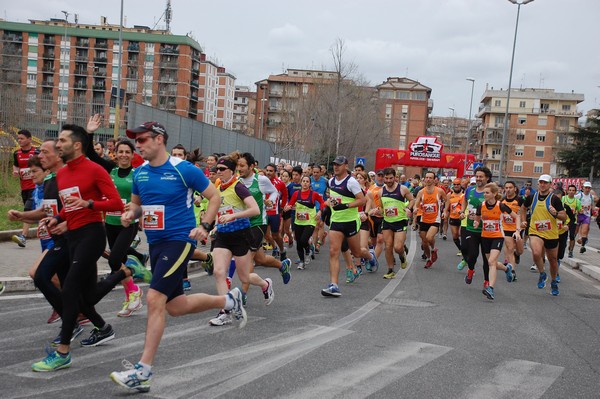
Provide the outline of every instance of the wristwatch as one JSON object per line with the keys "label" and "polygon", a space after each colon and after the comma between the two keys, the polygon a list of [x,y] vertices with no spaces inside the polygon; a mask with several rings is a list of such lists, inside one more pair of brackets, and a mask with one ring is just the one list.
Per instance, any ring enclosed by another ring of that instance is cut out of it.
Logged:
{"label": "wristwatch", "polygon": [[89,201],[88,199],[88,204],[87,208],[89,209],[93,209],[94,203],[94,201],[90,199]]}
{"label": "wristwatch", "polygon": [[200,226],[201,226],[208,232],[212,231],[211,230],[211,226],[212,228],[211,224],[210,224],[206,222],[202,222],[201,224],[200,222]]}

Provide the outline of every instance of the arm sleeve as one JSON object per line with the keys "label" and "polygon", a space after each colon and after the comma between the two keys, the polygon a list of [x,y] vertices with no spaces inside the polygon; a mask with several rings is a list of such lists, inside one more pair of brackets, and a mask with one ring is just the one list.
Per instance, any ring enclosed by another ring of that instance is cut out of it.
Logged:
{"label": "arm sleeve", "polygon": [[298,194],[298,191],[297,191],[293,193],[287,204],[288,205],[292,206],[296,203]]}
{"label": "arm sleeve", "polygon": [[259,186],[262,193],[266,195],[267,193],[268,195],[268,199],[272,201],[272,202],[276,202],[279,193],[268,177],[262,175],[258,175]]}
{"label": "arm sleeve", "polygon": [[17,151],[13,152],[13,166],[18,168],[19,167],[18,162],[17,152],[15,152]]}
{"label": "arm sleeve", "polygon": [[280,207],[284,207],[287,204],[288,200],[288,193],[287,188],[284,183],[280,181],[281,196]]}
{"label": "arm sleeve", "polygon": [[481,210],[483,203],[482,203],[478,205],[476,209],[476,214],[477,216],[481,216]]}
{"label": "arm sleeve", "polygon": [[355,195],[359,193],[362,193],[362,189],[361,189],[360,185],[356,179],[352,177],[350,177],[347,183],[347,186],[350,191]]}
{"label": "arm sleeve", "polygon": [[500,207],[501,212],[508,214],[510,214],[512,213],[512,209],[510,207],[503,203],[502,204],[501,202]]}
{"label": "arm sleeve", "polygon": [[87,137],[89,138],[88,145],[86,149],[86,156],[88,159],[104,168],[109,174],[114,167],[118,166],[115,162],[109,161],[100,157],[95,151],[93,147],[93,135],[91,134]]}
{"label": "arm sleeve", "polygon": [[551,205],[559,212],[564,210],[564,207],[561,200],[555,195],[552,195],[551,201]]}
{"label": "arm sleeve", "polygon": [[319,209],[324,209],[325,205],[325,203],[322,196],[318,193],[317,192],[313,192],[313,201],[319,203],[320,207]]}
{"label": "arm sleeve", "polygon": [[204,174],[201,169],[192,164],[188,162],[180,162],[176,167],[181,170],[188,186],[189,187],[198,192],[201,193],[207,188],[210,182],[208,178]]}
{"label": "arm sleeve", "polygon": [[568,218],[569,216],[570,221],[575,222],[576,217],[575,216],[572,210],[569,206],[566,206],[564,209],[567,214]]}
{"label": "arm sleeve", "polygon": [[243,201],[249,196],[253,196],[252,195],[248,189],[244,184],[240,182],[241,183],[237,183],[234,189],[239,198]]}
{"label": "arm sleeve", "polygon": [[114,183],[107,171],[99,170],[95,175],[95,183],[105,199],[94,201],[94,210],[103,211],[123,211],[123,204],[119,194]]}

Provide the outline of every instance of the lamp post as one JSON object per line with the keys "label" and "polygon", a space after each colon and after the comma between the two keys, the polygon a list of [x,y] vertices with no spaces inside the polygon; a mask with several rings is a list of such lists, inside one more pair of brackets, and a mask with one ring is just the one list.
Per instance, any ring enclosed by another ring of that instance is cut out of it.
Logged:
{"label": "lamp post", "polygon": [[115,139],[118,137],[119,133],[120,118],[121,98],[120,93],[121,87],[122,63],[123,41],[122,31],[123,29],[123,6],[124,0],[121,0],[120,9],[119,41],[118,69],[117,80],[117,94],[115,112],[115,118],[114,131],[113,135]]}
{"label": "lamp post", "polygon": [[533,2],[535,0],[523,0],[520,2],[516,0],[507,0],[514,4],[518,5],[516,20],[514,38],[513,42],[511,62],[509,75],[509,79],[506,104],[503,127],[502,139],[500,159],[499,177],[502,181],[505,176],[503,173],[504,167],[505,149],[507,137],[508,125],[509,120],[508,118],[509,108],[510,94],[511,90],[514,61],[519,19],[520,11],[520,6]]}
{"label": "lamp post", "polygon": [[465,79],[471,82],[472,87],[471,92],[469,112],[468,127],[466,135],[465,146],[464,170],[463,173],[466,174],[467,170],[467,161],[469,150],[470,133],[472,126],[471,118],[472,116],[472,105],[473,101],[474,87],[475,79],[469,77]]}
{"label": "lamp post", "polygon": [[265,102],[268,100],[265,98],[266,94],[266,87],[265,87],[261,85],[260,87],[262,91],[262,97],[260,100],[260,108],[259,119],[260,123],[259,128],[259,139],[263,140],[263,128],[264,120]]}
{"label": "lamp post", "polygon": [[454,145],[456,129],[456,122],[455,113],[455,109],[456,108],[452,107],[447,108],[451,111],[452,111],[452,117],[453,121],[452,126],[452,130],[450,144],[450,148],[453,153],[454,149]]}
{"label": "lamp post", "polygon": [[[58,133],[60,133],[62,129],[63,109],[63,105],[68,97],[68,92],[66,96],[62,95],[61,86],[63,78],[63,59],[66,64],[67,58],[65,53],[63,56],[63,41],[66,47],[65,52],[69,50],[69,46],[66,46],[67,37],[67,33],[68,17],[70,14],[66,11],[60,11],[65,15],[65,20],[63,40],[61,41],[60,52],[60,56],[59,58],[60,62],[59,69],[59,79],[58,92],[59,96],[58,107]],[[67,80],[68,78],[68,72],[67,74]],[[67,66],[68,69],[68,63]]]}

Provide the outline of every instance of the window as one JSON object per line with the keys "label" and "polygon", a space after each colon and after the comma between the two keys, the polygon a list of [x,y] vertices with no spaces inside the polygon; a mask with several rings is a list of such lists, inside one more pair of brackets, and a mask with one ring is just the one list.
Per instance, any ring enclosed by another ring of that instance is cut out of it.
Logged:
{"label": "window", "polygon": [[519,107],[521,108],[525,108],[526,106],[526,101],[520,101],[519,103]]}
{"label": "window", "polygon": [[544,147],[536,147],[535,153],[535,157],[538,158],[543,158],[544,156]]}
{"label": "window", "polygon": [[513,165],[513,172],[517,173],[521,173],[523,171],[523,167],[522,162],[514,162]]}
{"label": "window", "polygon": [[548,112],[549,108],[549,103],[541,103],[540,108],[540,112],[544,113]]}
{"label": "window", "polygon": [[562,110],[565,111],[570,111],[571,109],[571,105],[569,104],[563,104],[562,106]]}
{"label": "window", "polygon": [[524,156],[524,146],[515,146],[515,156],[521,157]]}
{"label": "window", "polygon": [[547,126],[547,118],[545,117],[538,117],[538,126]]}
{"label": "window", "polygon": [[388,99],[393,99],[394,97],[394,92],[389,90],[382,90],[379,95],[381,97],[379,98]]}
{"label": "window", "polygon": [[546,133],[544,132],[538,132],[536,137],[536,141],[539,142],[545,142],[546,138]]}
{"label": "window", "polygon": [[401,99],[406,100],[410,99],[410,92],[406,91],[396,91],[395,95],[396,99]]}
{"label": "window", "polygon": [[426,100],[426,93],[422,92],[413,92],[412,95],[412,99],[415,100],[423,101]]}
{"label": "window", "polygon": [[527,122],[527,118],[524,116],[519,116],[517,119],[517,123],[520,125],[525,125]]}
{"label": "window", "polygon": [[538,174],[542,174],[543,172],[543,163],[537,163],[537,161],[534,165],[534,173]]}
{"label": "window", "polygon": [[494,102],[494,106],[496,107],[500,107],[501,105],[501,100],[495,100]]}
{"label": "window", "polygon": [[386,104],[386,109],[385,118],[387,119],[391,119],[392,115],[392,104]]}
{"label": "window", "polygon": [[503,121],[504,117],[502,116],[495,116],[494,125],[494,127],[502,127],[503,125]]}
{"label": "window", "polygon": [[516,136],[516,140],[519,141],[524,141],[525,139],[525,132],[522,130],[517,130]]}

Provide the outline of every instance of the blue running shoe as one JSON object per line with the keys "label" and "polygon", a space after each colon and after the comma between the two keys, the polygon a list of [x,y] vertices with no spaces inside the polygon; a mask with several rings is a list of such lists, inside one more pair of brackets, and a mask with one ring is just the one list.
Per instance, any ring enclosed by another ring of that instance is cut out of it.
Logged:
{"label": "blue running shoe", "polygon": [[547,275],[545,272],[541,272],[539,278],[537,285],[538,289],[542,289],[545,288],[546,285]]}
{"label": "blue running shoe", "polygon": [[558,275],[557,273],[556,280],[555,279],[556,283],[560,283],[560,279],[561,280],[559,273]]}
{"label": "blue running shoe", "polygon": [[349,284],[354,282],[355,278],[352,270],[350,269],[346,269],[346,283]]}
{"label": "blue running shoe", "polygon": [[368,261],[371,267],[372,272],[376,272],[378,270],[378,266],[379,266],[377,258],[373,249],[369,250],[369,251],[372,256],[372,259]]}
{"label": "blue running shoe", "polygon": [[559,294],[559,290],[557,281],[552,281],[551,284],[551,294],[554,296],[558,296]]}
{"label": "blue running shoe", "polygon": [[363,258],[361,258],[361,265],[364,265],[365,268],[368,273],[372,273],[373,271],[371,267],[371,266],[370,262],[368,262]]}
{"label": "blue running shoe", "polygon": [[332,283],[330,283],[328,287],[324,289],[321,290],[321,294],[324,296],[329,297],[340,297],[341,293],[337,285]]}
{"label": "blue running shoe", "polygon": [[283,281],[284,284],[288,284],[291,278],[290,269],[291,265],[291,261],[288,257],[282,261],[282,264],[280,268],[280,270],[279,268]]}
{"label": "blue running shoe", "polygon": [[513,268],[511,264],[509,263],[508,262],[506,266],[507,268],[507,269],[505,273],[507,282],[512,282],[514,278],[513,272]]}
{"label": "blue running shoe", "polygon": [[[82,334],[84,330],[82,326],[80,324],[76,324],[72,332],[71,341],[69,342],[73,342],[75,338]],[[60,332],[57,337],[52,341],[51,345],[55,347],[59,345],[61,341],[61,337]]]}
{"label": "blue running shoe", "polygon": [[494,292],[492,287],[488,286],[486,288],[482,290],[482,293],[490,300],[494,300]]}

